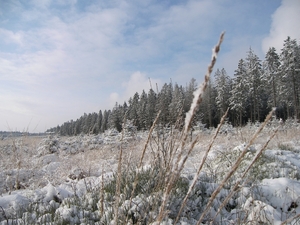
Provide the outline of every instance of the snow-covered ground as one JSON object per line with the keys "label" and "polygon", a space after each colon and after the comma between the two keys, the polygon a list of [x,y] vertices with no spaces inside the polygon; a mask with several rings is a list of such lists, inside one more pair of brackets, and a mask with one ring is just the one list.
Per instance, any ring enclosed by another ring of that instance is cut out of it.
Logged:
{"label": "snow-covered ground", "polygon": [[[123,220],[119,224],[155,224],[163,198],[164,187],[158,188],[160,169],[153,168],[155,158],[168,159],[170,151],[178,146],[177,137],[170,138],[170,133],[154,132],[147,148],[135,193],[131,195],[137,172],[136,167],[139,162],[148,136],[148,132],[132,133],[123,135],[113,131],[100,135],[65,137],[52,136],[44,137],[30,137],[8,138],[0,141],[0,224],[117,224],[115,220],[115,202],[118,201],[118,218]],[[254,144],[250,146],[240,166],[235,173],[226,183],[214,201],[202,223],[207,224],[214,218],[221,204],[237,181],[241,182],[235,193],[214,220],[214,224],[280,224],[290,218],[289,224],[300,224],[297,217],[300,213],[300,128],[298,124],[286,123],[281,128],[259,159],[250,170],[246,177],[241,179],[241,175],[272,133],[276,125],[270,125],[259,135]],[[213,192],[224,178],[260,124],[237,129],[225,124],[212,149],[182,212],[178,224],[196,224]],[[192,182],[203,156],[215,131],[200,129],[193,132],[193,140],[198,136],[199,140],[188,158],[180,176],[180,182],[176,184],[165,209],[164,224],[173,224],[189,186]],[[122,180],[119,195],[116,195],[116,176],[121,148],[122,150]],[[128,196],[132,196],[131,202]]]}

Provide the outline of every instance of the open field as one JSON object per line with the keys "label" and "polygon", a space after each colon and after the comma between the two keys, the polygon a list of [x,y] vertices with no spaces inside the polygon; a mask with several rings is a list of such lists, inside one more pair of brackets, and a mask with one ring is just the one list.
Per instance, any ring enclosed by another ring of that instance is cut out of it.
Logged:
{"label": "open field", "polygon": [[[102,135],[92,136],[60,137],[55,136],[6,138],[0,142],[1,171],[0,176],[0,214],[1,224],[114,224],[116,220],[127,220],[126,224],[146,224],[157,223],[165,191],[175,169],[182,161],[177,162],[180,151],[179,132],[169,131],[154,131],[148,140],[148,132],[123,135],[112,131]],[[300,191],[300,130],[298,125],[291,122],[281,125],[279,130],[245,177],[243,174],[255,155],[262,147],[278,125],[276,121],[264,129],[249,148],[242,162],[217,195],[202,222],[208,224],[215,216],[222,202],[238,182],[238,188],[214,220],[214,224],[261,224],[278,224],[300,213],[299,201]],[[235,161],[242,152],[243,147],[248,143],[260,124],[248,125],[242,128],[234,128],[225,124],[217,136],[201,171],[182,211],[178,218],[178,224],[196,224],[214,191],[232,167]],[[195,130],[192,137],[188,137],[188,143],[182,153],[187,153],[192,143],[196,140],[193,150],[188,156],[184,166],[170,192],[161,223],[174,224],[184,197],[193,181],[205,152],[216,130]],[[147,139],[149,143],[142,156]],[[114,206],[117,200],[118,211]],[[292,225],[298,220],[294,219]],[[174,151],[173,156],[169,153]]]}

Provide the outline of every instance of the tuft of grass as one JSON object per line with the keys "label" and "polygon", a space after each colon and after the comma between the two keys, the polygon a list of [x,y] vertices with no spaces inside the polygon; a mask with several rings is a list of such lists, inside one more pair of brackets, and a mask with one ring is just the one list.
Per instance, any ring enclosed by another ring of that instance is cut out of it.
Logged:
{"label": "tuft of grass", "polygon": [[287,143],[278,143],[278,146],[277,146],[280,150],[291,151],[295,151],[294,147]]}

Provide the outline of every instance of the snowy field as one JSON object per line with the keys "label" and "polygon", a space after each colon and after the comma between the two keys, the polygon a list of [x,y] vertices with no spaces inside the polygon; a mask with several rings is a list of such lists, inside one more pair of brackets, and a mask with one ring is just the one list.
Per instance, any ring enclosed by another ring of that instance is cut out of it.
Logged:
{"label": "snowy field", "polygon": [[[162,132],[155,131],[150,139],[140,168],[138,168],[149,132],[123,134],[112,131],[95,136],[60,137],[56,136],[7,138],[0,141],[0,224],[155,224],[159,215],[167,182],[172,170],[179,154],[179,136],[169,130]],[[204,224],[262,224],[300,224],[300,197],[300,125],[288,121],[282,126],[263,152],[261,156],[245,176],[243,174],[257,152],[261,149],[279,123],[275,121],[264,129],[249,148],[243,160],[237,170],[228,180],[217,195],[202,222]],[[181,213],[178,214],[184,198],[212,138],[215,130],[196,129],[188,140],[187,151],[193,140],[198,139],[167,199],[161,224],[174,224],[177,218],[177,224],[197,224],[212,194],[229,171],[260,124],[256,124],[237,129],[224,125],[213,146]],[[228,202],[221,209],[220,205],[238,181],[238,184]],[[118,170],[122,176],[116,176]],[[219,208],[221,213],[216,214]]]}

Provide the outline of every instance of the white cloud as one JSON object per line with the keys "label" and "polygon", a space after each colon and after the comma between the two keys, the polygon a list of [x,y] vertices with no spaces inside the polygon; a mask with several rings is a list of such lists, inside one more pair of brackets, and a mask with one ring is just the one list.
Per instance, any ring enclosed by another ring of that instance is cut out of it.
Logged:
{"label": "white cloud", "polygon": [[137,71],[132,74],[131,75],[128,81],[123,82],[122,86],[123,88],[124,89],[118,92],[119,93],[115,92],[111,93],[109,99],[111,109],[115,104],[117,102],[122,105],[124,101],[128,102],[129,98],[134,96],[134,95],[137,91],[140,95],[144,89],[147,94],[151,87],[152,86],[153,91],[156,91],[156,84],[161,87],[162,81],[159,79],[154,79],[147,77],[146,73],[142,73],[139,71]]}
{"label": "white cloud", "polygon": [[9,30],[3,29],[0,28],[0,36],[2,36],[3,41],[5,41],[7,43],[15,43],[19,45],[22,45],[23,41],[23,33],[22,31],[18,32],[13,32]]}
{"label": "white cloud", "polygon": [[[145,73],[141,73],[140,71],[136,71],[130,76],[129,80],[123,83],[122,85],[125,89],[124,93],[124,97],[128,99],[125,100],[128,100],[130,96],[131,98],[137,91],[139,94],[143,91],[141,90],[145,90],[147,92],[149,91],[151,87],[155,90],[156,89],[155,86],[156,84],[160,85],[161,84],[161,80],[157,79],[152,79],[148,77],[147,76]],[[151,86],[150,87],[150,82],[151,84]]]}
{"label": "white cloud", "polygon": [[39,8],[45,8],[49,7],[49,4],[50,6],[52,0],[31,0],[30,3],[34,6],[38,7]]}
{"label": "white cloud", "polygon": [[[21,131],[29,129],[30,132],[35,132],[34,128],[35,128],[38,123],[38,118],[42,117],[38,115],[37,110],[40,106],[36,100],[32,95],[31,97],[18,95],[13,92],[6,92],[0,91],[0,103],[1,101],[0,110],[1,119],[0,122],[0,126],[3,130],[3,126],[7,131],[13,131],[17,130]],[[29,126],[31,121],[35,122],[35,127]]]}
{"label": "white cloud", "polygon": [[120,97],[118,93],[114,92],[112,93],[111,93],[109,97],[109,101],[108,103],[110,108],[112,108],[115,104],[117,101],[118,103],[121,104],[121,102],[118,102],[120,99]]}
{"label": "white cloud", "polygon": [[300,40],[300,31],[299,27],[300,15],[300,0],[282,0],[281,6],[278,8],[272,16],[272,23],[269,35],[263,40],[262,45],[264,51],[267,52],[270,47],[275,47],[279,53],[283,46],[283,41],[289,36],[294,39]]}

